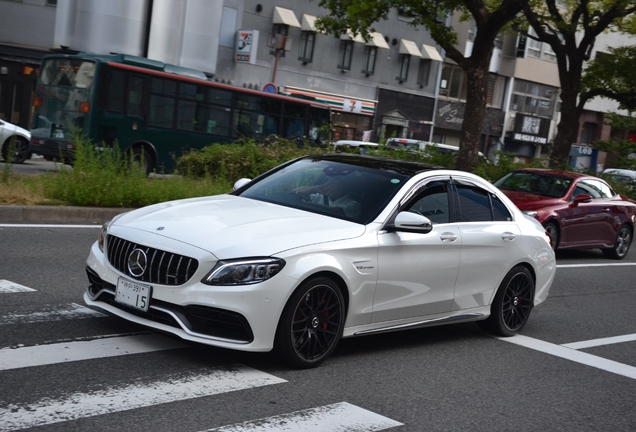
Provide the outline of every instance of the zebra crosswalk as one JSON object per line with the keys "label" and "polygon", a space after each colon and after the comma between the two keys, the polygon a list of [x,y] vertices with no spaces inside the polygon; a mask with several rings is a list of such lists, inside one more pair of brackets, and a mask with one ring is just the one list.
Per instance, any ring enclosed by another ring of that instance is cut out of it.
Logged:
{"label": "zebra crosswalk", "polygon": [[[108,420],[108,416],[124,416],[136,410],[211,398],[226,397],[237,403],[231,395],[265,388],[291,385],[287,379],[238,363],[221,364],[217,361],[208,365],[197,362],[174,368],[155,368],[151,374],[143,373],[150,363],[141,359],[152,354],[155,363],[163,352],[193,348],[191,346],[169,337],[149,332],[84,335],[73,338],[61,333],[56,341],[42,340],[34,343],[29,330],[45,323],[55,323],[62,328],[76,328],[95,320],[103,320],[106,315],[76,303],[28,306],[9,310],[0,304],[0,407],[0,431],[15,431],[38,427],[43,428],[64,425],[64,429],[83,429],[73,422]],[[240,432],[247,431],[275,432],[294,431],[379,431],[402,426],[399,422],[344,401],[335,401],[326,405],[312,406],[264,417],[242,418],[235,423],[217,425],[213,424],[201,424],[199,430]],[[28,377],[31,370],[37,371],[37,377],[46,376],[43,370],[61,367],[72,370],[87,370],[98,369],[100,382],[97,386],[86,386],[78,379],[63,380],[64,388],[55,387],[49,393],[41,389],[37,382],[28,382],[21,388],[2,384],[10,381],[11,374]],[[3,279],[0,283],[0,294],[21,295],[27,296],[37,291]],[[143,366],[126,369],[125,379],[115,374],[104,374],[103,370],[116,369],[129,358],[126,364],[138,364]],[[13,342],[21,332],[29,333],[30,344],[8,344],[4,334],[10,334]],[[227,410],[228,406],[215,404],[218,409]],[[119,366],[112,366],[107,362],[119,362]],[[100,362],[98,366],[92,367],[92,362]],[[171,425],[171,430],[181,429]]]}

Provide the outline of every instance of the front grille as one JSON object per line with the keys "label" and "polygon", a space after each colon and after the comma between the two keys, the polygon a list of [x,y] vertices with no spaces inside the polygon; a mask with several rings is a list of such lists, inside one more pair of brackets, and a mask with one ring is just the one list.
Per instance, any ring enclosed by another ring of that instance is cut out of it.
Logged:
{"label": "front grille", "polygon": [[239,313],[206,306],[196,305],[180,306],[155,299],[151,299],[149,310],[145,312],[127,306],[114,300],[116,286],[102,280],[92,269],[86,267],[89,283],[88,292],[94,300],[100,301],[145,319],[177,328],[184,326],[192,333],[196,335],[223,338],[246,343],[251,343],[255,337],[246,318]]}
{"label": "front grille", "polygon": [[[107,258],[111,265],[121,272],[132,278],[143,282],[175,286],[184,284],[191,278],[198,268],[198,263],[196,259],[160,250],[125,240],[115,236],[107,235]],[[145,254],[147,259],[146,264],[146,268],[140,276],[136,276],[130,273],[128,262],[130,254],[136,249],[141,249]]]}

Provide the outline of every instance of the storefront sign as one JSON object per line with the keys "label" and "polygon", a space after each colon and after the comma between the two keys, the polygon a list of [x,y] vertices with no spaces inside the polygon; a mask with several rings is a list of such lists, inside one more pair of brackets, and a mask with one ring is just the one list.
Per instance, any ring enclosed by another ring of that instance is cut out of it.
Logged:
{"label": "storefront sign", "polygon": [[539,144],[547,144],[550,124],[550,119],[545,118],[529,116],[517,113],[515,118],[514,127],[513,139],[520,141]]}
{"label": "storefront sign", "polygon": [[336,96],[323,93],[313,92],[290,87],[284,87],[284,93],[293,96],[301,96],[305,98],[311,98],[317,102],[329,105],[334,111],[339,111],[357,114],[370,115],[374,115],[375,113],[376,103],[372,101],[367,101]]}
{"label": "storefront sign", "polygon": [[240,63],[256,64],[256,48],[258,45],[258,38],[259,32],[256,30],[238,30],[236,37],[235,62]]}

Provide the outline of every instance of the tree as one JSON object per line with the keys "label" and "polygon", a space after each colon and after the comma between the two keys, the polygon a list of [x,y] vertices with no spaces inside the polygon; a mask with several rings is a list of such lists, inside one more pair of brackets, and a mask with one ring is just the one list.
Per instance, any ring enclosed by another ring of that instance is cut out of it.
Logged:
{"label": "tree", "polygon": [[[373,31],[372,24],[388,18],[388,13],[393,9],[407,9],[412,15],[411,25],[426,27],[434,41],[446,51],[446,56],[456,62],[469,76],[464,117],[457,164],[458,169],[470,171],[478,165],[479,157],[479,145],[486,108],[489,65],[493,51],[496,37],[521,11],[530,0],[348,0],[320,0],[320,6],[330,10],[330,16],[320,17],[318,21],[319,28],[337,36],[350,31],[354,34],[360,34],[366,38]],[[472,18],[476,25],[477,30],[470,56],[466,57],[456,48],[457,34],[442,21],[438,20],[439,14],[453,14],[460,13],[466,18]]]}
{"label": "tree", "polygon": [[613,113],[608,116],[607,123],[612,126],[612,131],[614,134],[614,138],[607,141],[597,141],[595,146],[599,149],[612,154],[615,159],[613,167],[633,170],[636,166],[636,160],[631,156],[636,154],[636,142],[629,140],[629,132],[636,130],[636,118],[629,116],[623,116]]}
{"label": "tree", "polygon": [[[610,30],[618,31],[633,28],[633,15],[636,10],[636,0],[601,0],[597,1],[583,0],[566,0],[566,8],[557,7],[558,0],[534,0],[524,6],[524,16],[536,33],[538,40],[549,44],[556,56],[561,87],[561,118],[558,126],[550,161],[551,167],[566,167],[571,146],[577,139],[580,117],[588,97],[580,97],[582,76],[585,64],[589,59],[597,36],[603,32]],[[528,33],[528,37],[535,38]]]}
{"label": "tree", "polygon": [[636,46],[611,47],[608,54],[601,53],[586,68],[582,77],[581,88],[581,98],[588,100],[598,96],[614,100],[618,102],[621,108],[631,111],[636,111]]}

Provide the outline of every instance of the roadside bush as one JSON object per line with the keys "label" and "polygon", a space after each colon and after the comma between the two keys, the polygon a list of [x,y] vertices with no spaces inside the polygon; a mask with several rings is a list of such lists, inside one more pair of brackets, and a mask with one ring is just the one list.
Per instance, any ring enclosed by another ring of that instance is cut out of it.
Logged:
{"label": "roadside bush", "polygon": [[131,159],[115,145],[111,148],[101,149],[97,148],[85,137],[78,133],[73,136],[76,147],[73,169],[62,166],[59,172],[47,174],[43,179],[45,196],[53,203],[68,205],[107,207],[139,207],[155,203],[177,199],[224,193],[231,190],[231,186],[222,180],[210,181],[193,181],[175,176],[162,178],[147,178],[146,173],[140,164],[132,163]]}
{"label": "roadside bush", "polygon": [[241,140],[228,144],[213,144],[201,150],[194,150],[181,157],[177,162],[177,170],[179,174],[191,178],[200,178],[209,177],[215,179],[222,179],[231,184],[241,178],[253,178],[289,160],[306,155],[324,153],[330,149],[328,149],[306,145],[299,147],[295,142],[284,139],[269,140],[272,142],[261,143],[251,140]]}

